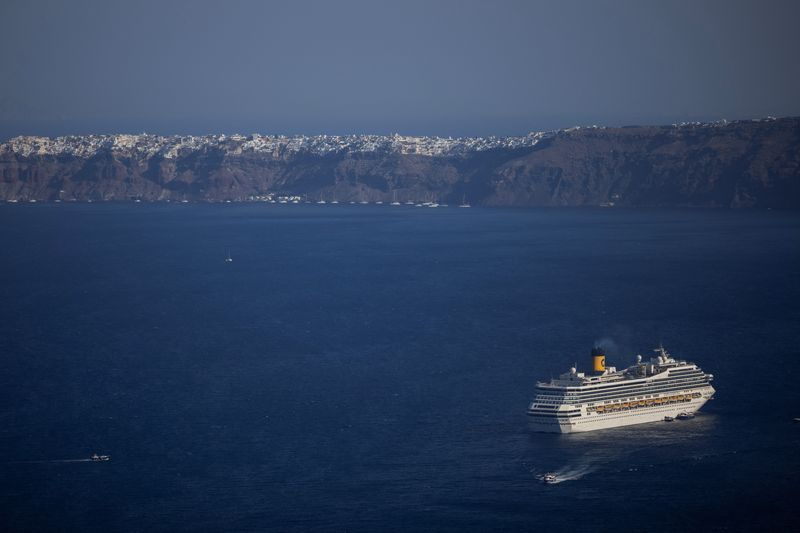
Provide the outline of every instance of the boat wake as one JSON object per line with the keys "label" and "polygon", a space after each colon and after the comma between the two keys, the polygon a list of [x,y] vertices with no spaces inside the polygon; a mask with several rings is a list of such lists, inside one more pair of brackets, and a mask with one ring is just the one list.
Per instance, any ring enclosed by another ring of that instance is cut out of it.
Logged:
{"label": "boat wake", "polygon": [[587,475],[595,470],[594,466],[587,465],[569,468],[556,472],[557,478],[556,483],[567,481],[572,481],[580,479],[586,475]]}
{"label": "boat wake", "polygon": [[85,458],[83,459],[68,459],[46,460],[14,461],[8,462],[5,464],[46,464],[69,463],[94,462],[94,460],[90,458]]}
{"label": "boat wake", "polygon": [[88,458],[72,459],[35,460],[6,462],[6,464],[47,464],[70,463],[95,462],[103,462],[111,460],[109,455],[99,455],[95,453]]}

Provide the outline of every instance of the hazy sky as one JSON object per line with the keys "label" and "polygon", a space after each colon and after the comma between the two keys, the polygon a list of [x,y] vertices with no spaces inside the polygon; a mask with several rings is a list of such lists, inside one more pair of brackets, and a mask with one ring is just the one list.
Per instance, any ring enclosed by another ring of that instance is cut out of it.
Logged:
{"label": "hazy sky", "polygon": [[505,135],[590,123],[613,125],[800,114],[800,1],[484,1],[206,1],[1,1],[0,9],[0,139],[19,134],[138,132],[171,133],[243,132],[280,133],[347,133],[358,132],[457,135]]}

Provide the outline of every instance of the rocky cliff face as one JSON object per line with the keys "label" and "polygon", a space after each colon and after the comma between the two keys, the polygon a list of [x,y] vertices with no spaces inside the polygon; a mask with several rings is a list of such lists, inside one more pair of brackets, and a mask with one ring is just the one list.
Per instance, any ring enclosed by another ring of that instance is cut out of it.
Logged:
{"label": "rocky cliff face", "polygon": [[579,128],[512,138],[458,139],[388,136],[311,137],[215,136],[198,137],[94,136],[57,138],[19,137],[0,145],[0,199],[25,201],[114,200],[251,200],[270,194],[302,195],[311,200],[368,201],[427,201],[457,203],[465,194],[470,203],[500,206],[571,206],[612,204],[623,206],[687,206],[800,208],[800,117],[706,124],[687,124],[661,127]]}

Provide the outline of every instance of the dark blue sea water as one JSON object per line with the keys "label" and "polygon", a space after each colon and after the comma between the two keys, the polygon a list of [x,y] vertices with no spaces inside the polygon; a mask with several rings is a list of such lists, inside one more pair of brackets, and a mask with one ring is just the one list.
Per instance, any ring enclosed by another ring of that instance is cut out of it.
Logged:
{"label": "dark blue sea water", "polygon": [[[790,213],[689,210],[551,209],[426,209],[350,206],[18,204],[0,206],[0,529],[15,531],[163,531],[167,530],[318,531],[726,531],[798,527],[800,483],[800,409],[800,216]],[[525,413],[535,381],[564,371],[575,362],[586,369],[590,347],[605,338],[611,364],[624,367],[662,342],[674,355],[697,362],[715,377],[717,396],[695,420],[571,435],[534,434]],[[536,477],[552,469],[570,480],[545,486]],[[112,455],[108,463],[77,462],[94,452]]]}

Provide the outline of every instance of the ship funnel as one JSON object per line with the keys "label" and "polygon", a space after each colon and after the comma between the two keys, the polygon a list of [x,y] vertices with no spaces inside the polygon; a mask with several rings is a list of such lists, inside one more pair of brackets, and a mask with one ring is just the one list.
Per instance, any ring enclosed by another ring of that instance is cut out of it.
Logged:
{"label": "ship funnel", "polygon": [[592,349],[591,353],[592,357],[592,366],[594,373],[598,374],[602,374],[606,370],[605,361],[605,350],[601,347],[597,346]]}

